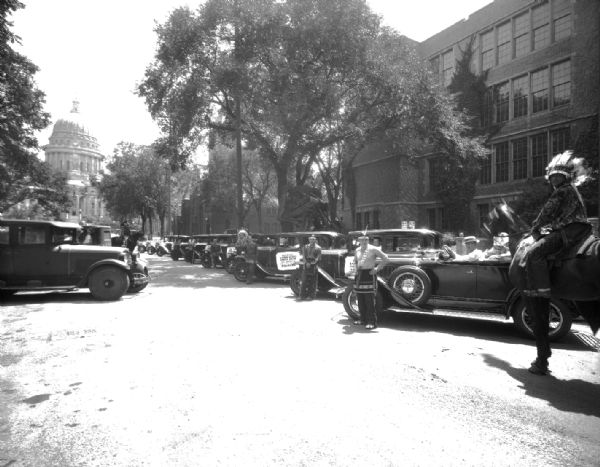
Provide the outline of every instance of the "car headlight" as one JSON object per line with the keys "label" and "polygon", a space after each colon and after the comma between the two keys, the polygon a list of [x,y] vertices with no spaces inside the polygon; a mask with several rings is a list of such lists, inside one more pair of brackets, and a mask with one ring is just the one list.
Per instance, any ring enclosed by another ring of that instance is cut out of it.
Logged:
{"label": "car headlight", "polygon": [[123,256],[122,260],[128,265],[131,266],[132,262],[132,256],[129,250],[125,250]]}

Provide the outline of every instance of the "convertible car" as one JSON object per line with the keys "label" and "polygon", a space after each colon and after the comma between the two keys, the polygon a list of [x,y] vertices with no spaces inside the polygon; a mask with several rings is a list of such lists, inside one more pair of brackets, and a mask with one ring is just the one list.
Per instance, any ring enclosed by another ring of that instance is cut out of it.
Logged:
{"label": "convertible car", "polygon": [[[437,309],[456,311],[465,311],[502,314],[507,319],[512,317],[516,327],[528,336],[533,337],[532,323],[521,295],[511,284],[508,277],[510,259],[470,260],[458,260],[443,254],[444,246],[436,243],[439,249],[436,255],[431,251],[427,254],[410,257],[395,256],[393,251],[387,251],[391,261],[381,272],[378,278],[378,286],[376,301],[378,311],[390,310],[394,311],[409,310],[425,312],[432,312]],[[552,340],[557,340],[565,336],[569,331],[575,314],[568,303],[553,299],[551,303],[551,330],[549,335]],[[343,293],[343,304],[348,315],[353,319],[359,318],[353,285],[349,285]]]}

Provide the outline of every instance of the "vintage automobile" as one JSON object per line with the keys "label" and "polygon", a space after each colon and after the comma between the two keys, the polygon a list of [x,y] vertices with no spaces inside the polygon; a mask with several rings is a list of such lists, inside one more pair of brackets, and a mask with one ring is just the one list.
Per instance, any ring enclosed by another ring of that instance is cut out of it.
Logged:
{"label": "vintage automobile", "polygon": [[93,297],[99,300],[117,300],[133,286],[139,291],[148,281],[148,275],[136,274],[136,266],[128,248],[103,246],[79,243],[82,233],[81,227],[77,224],[64,222],[15,220],[0,220],[0,296],[7,297],[19,291],[69,290],[88,287]]}
{"label": "vintage automobile", "polygon": [[206,268],[211,268],[210,245],[216,238],[217,243],[220,247],[220,251],[216,265],[216,267],[222,267],[229,272],[232,272],[232,266],[236,253],[235,244],[237,240],[237,234],[228,234],[225,233],[221,234],[212,234],[207,239],[208,243],[204,245],[200,254],[200,263]]}
{"label": "vintage automobile", "polygon": [[[279,233],[266,235],[262,234],[252,234],[257,244],[257,258],[255,270],[256,280],[270,279],[289,280],[293,271],[297,268],[299,257],[300,239],[298,233],[292,232],[290,233]],[[242,251],[235,257],[233,275],[239,281],[245,282],[247,277],[247,264],[244,251]]]}
{"label": "vintage automobile", "polygon": [[206,247],[213,237],[211,234],[195,234],[190,237],[187,243],[181,243],[180,246],[185,261],[194,264],[201,264],[204,253]]}
{"label": "vintage automobile", "polygon": [[[87,224],[82,226],[77,239],[73,244],[77,244],[104,246],[123,246],[123,238],[119,236],[117,241],[109,226]],[[147,287],[149,280],[148,263],[141,258],[137,247],[131,250],[133,275],[139,280],[131,282],[127,292],[130,293],[137,293]]]}
{"label": "vintage automobile", "polygon": [[[387,251],[391,261],[381,272],[377,279],[378,286],[376,298],[377,310],[433,312],[437,310],[461,311],[502,314],[507,319],[511,317],[519,330],[529,337],[533,337],[532,323],[523,299],[507,278],[510,259],[469,260],[453,258],[441,253],[445,250],[442,244],[442,249],[413,257],[395,257],[393,252]],[[551,324],[550,339],[557,340],[563,337],[569,332],[574,314],[568,303],[553,299],[551,303]],[[360,318],[352,285],[348,285],[342,298],[346,313],[354,319]]]}
{"label": "vintage automobile", "polygon": [[183,248],[185,248],[189,242],[190,236],[186,235],[173,235],[173,241],[170,253],[172,260],[176,261],[183,257]]}
{"label": "vintage automobile", "polygon": [[[346,259],[349,254],[348,244],[346,235],[336,232],[324,231],[295,232],[301,248],[308,244],[308,239],[312,234],[316,237],[317,243],[322,249],[321,259],[317,268],[317,289],[321,292],[328,292],[337,295],[342,294],[349,281],[346,272]],[[295,269],[291,272],[290,283],[290,287],[293,293],[298,297],[300,290],[303,265],[298,264]]]}

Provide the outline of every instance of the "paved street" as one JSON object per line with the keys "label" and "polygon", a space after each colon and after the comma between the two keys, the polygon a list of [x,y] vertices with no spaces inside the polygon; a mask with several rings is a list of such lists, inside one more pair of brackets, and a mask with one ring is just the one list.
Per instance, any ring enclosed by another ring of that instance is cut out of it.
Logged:
{"label": "paved street", "polygon": [[0,466],[247,466],[554,465],[598,466],[600,457],[600,355],[589,330],[579,323],[565,340],[556,345],[551,363],[552,376],[542,377],[529,374],[526,368],[536,353],[532,341],[522,338],[511,323],[502,320],[400,313],[387,317],[373,333],[353,325],[343,312],[342,304],[326,297],[310,302],[296,302],[288,287],[277,282],[242,284],[222,270],[211,270],[166,258],[149,257],[153,281],[140,295],[128,295],[116,303],[95,302],[88,292],[17,295],[0,308]]}

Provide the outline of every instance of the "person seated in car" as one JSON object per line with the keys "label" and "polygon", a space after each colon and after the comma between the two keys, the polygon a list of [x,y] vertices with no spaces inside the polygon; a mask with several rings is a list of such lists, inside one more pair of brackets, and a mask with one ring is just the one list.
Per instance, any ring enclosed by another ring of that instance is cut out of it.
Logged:
{"label": "person seated in car", "polygon": [[511,253],[508,247],[508,233],[502,232],[497,235],[494,238],[492,247],[484,251],[484,258],[488,260],[511,260]]}
{"label": "person seated in car", "polygon": [[443,250],[439,255],[440,259],[445,260],[472,261],[479,261],[485,259],[485,253],[481,250],[477,248],[479,241],[475,236],[466,236],[463,241],[466,253],[462,255],[454,253],[447,245],[444,245]]}

